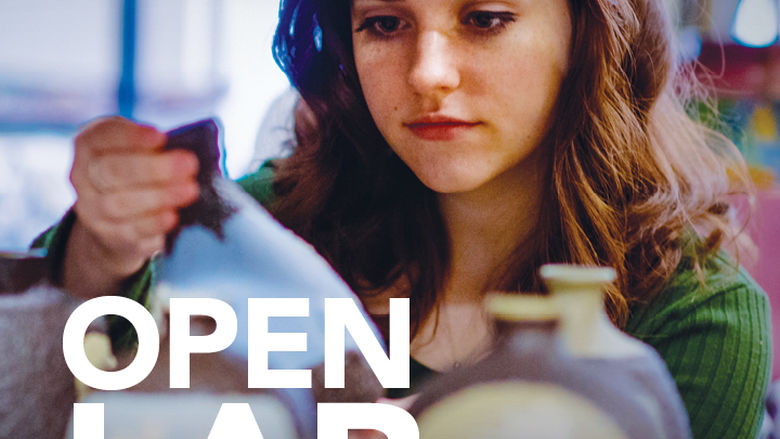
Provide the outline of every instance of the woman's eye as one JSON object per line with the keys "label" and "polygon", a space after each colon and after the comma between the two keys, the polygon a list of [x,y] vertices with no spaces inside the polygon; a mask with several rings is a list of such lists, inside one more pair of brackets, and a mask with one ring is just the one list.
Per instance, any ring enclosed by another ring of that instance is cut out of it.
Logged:
{"label": "woman's eye", "polygon": [[366,19],[356,30],[356,32],[360,32],[364,30],[368,30],[376,35],[385,36],[389,36],[405,27],[405,21],[398,17],[394,16],[374,16]]}
{"label": "woman's eye", "polygon": [[468,14],[463,21],[463,24],[469,25],[474,27],[481,31],[494,32],[499,31],[504,28],[507,24],[516,20],[516,15],[510,12],[477,11]]}

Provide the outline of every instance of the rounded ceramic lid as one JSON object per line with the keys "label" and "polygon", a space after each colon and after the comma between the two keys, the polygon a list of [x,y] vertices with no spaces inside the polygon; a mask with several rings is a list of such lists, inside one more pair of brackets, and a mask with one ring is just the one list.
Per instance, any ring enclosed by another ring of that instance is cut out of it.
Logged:
{"label": "rounded ceramic lid", "polygon": [[558,305],[548,296],[531,295],[515,293],[490,293],[485,298],[484,305],[487,311],[496,318],[506,320],[520,321],[537,320],[557,320],[560,316]]}
{"label": "rounded ceramic lid", "polygon": [[615,270],[610,267],[588,266],[583,265],[563,264],[545,264],[540,268],[539,273],[542,279],[546,282],[554,281],[555,282],[561,282],[569,284],[602,284],[609,283],[615,280],[616,276]]}

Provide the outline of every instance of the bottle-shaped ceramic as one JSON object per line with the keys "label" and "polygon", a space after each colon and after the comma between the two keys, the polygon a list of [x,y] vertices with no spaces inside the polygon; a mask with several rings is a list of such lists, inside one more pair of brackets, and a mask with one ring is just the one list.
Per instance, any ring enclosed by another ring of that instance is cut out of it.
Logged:
{"label": "bottle-shaped ceramic", "polygon": [[561,315],[561,330],[564,344],[569,351],[576,356],[590,358],[623,358],[642,357],[647,354],[647,348],[643,343],[627,335],[614,326],[606,314],[603,299],[603,288],[615,280],[615,270],[609,267],[592,267],[562,264],[548,264],[540,267],[540,274],[553,298],[557,302]]}
{"label": "bottle-shaped ceramic", "polygon": [[495,348],[486,358],[471,367],[459,369],[437,377],[426,385],[409,412],[417,418],[421,435],[424,439],[489,437],[499,439],[522,437],[547,438],[584,438],[621,439],[629,437],[625,430],[609,411],[595,403],[592,390],[607,393],[606,377],[600,376],[589,369],[580,371],[581,363],[562,348],[558,331],[559,313],[555,301],[547,297],[512,294],[508,295],[491,295],[485,303],[496,324]]}
{"label": "bottle-shaped ceramic", "polygon": [[653,348],[639,340],[624,333],[611,322],[605,311],[603,293],[605,287],[615,280],[616,274],[613,268],[555,264],[548,264],[540,267],[540,275],[547,287],[553,300],[557,302],[561,315],[561,331],[563,344],[569,353],[582,360],[584,366],[599,369],[613,377],[615,383],[623,390],[633,391],[634,399],[641,401],[645,419],[662,428],[658,437],[677,438],[691,437],[688,416],[676,386],[664,362]]}

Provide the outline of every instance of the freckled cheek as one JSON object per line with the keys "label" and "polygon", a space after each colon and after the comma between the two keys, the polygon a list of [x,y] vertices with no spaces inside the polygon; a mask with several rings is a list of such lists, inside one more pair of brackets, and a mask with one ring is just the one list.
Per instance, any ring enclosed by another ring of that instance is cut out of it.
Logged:
{"label": "freckled cheek", "polygon": [[394,108],[391,102],[387,101],[391,98],[387,93],[387,89],[382,85],[381,81],[372,81],[368,80],[362,83],[364,96],[370,112],[377,125],[380,129],[387,125],[387,121],[392,118]]}
{"label": "freckled cheek", "polygon": [[523,151],[534,147],[543,136],[548,128],[552,110],[560,88],[560,72],[557,66],[544,56],[532,50],[527,50],[518,56],[505,56],[500,63],[482,64],[485,68],[490,68],[491,74],[480,76],[487,79],[482,84],[483,101],[493,103],[485,111],[493,118],[496,135],[500,136],[500,142],[504,143],[524,145]]}
{"label": "freckled cheek", "polygon": [[548,55],[529,50],[521,56],[511,57],[496,65],[490,78],[490,93],[499,98],[506,112],[528,112],[535,113],[547,111],[557,98],[560,88],[562,76],[562,72],[557,63],[551,63]]}
{"label": "freckled cheek", "polygon": [[372,116],[380,129],[401,123],[399,117],[403,114],[403,96],[402,88],[404,83],[395,70],[388,67],[386,63],[375,65],[365,65],[359,71],[361,86],[363,93]]}

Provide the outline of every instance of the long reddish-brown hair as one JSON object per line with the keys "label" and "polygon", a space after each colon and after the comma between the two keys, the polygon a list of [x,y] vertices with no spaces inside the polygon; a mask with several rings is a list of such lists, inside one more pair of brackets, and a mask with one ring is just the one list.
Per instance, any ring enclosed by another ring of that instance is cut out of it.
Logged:
{"label": "long reddish-brown hair", "polygon": [[[679,65],[673,49],[673,33],[660,0],[569,0],[573,29],[569,69],[561,88],[550,131],[543,142],[545,190],[540,216],[532,241],[523,242],[504,265],[504,272],[485,288],[519,291],[542,291],[537,269],[542,263],[561,262],[615,267],[618,277],[606,294],[607,313],[619,325],[625,322],[632,304],[650,299],[674,271],[683,257],[682,236],[695,230],[702,235],[699,257],[717,250],[724,239],[733,239],[740,233],[730,214],[729,196],[749,192],[743,161],[732,143],[687,116],[683,95],[693,81],[690,70]],[[353,61],[349,0],[284,0],[274,44],[275,56],[303,97],[307,109],[296,123],[296,144],[290,156],[279,162],[274,185],[276,200],[269,209],[283,223],[312,243],[359,295],[371,294],[402,282],[412,302],[412,318],[416,328],[435,308],[450,262],[450,246],[434,193],[423,185],[390,149],[372,120],[362,94]]]}

